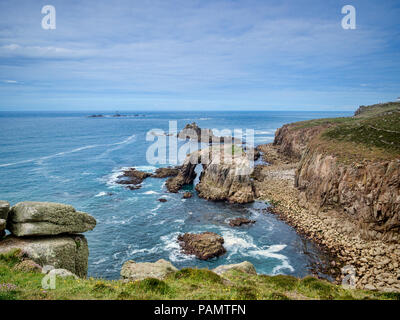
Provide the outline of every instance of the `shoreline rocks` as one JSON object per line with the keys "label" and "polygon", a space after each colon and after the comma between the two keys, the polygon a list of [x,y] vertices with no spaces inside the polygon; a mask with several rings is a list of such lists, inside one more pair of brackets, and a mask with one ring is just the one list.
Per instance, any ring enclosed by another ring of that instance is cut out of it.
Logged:
{"label": "shoreline rocks", "polygon": [[210,232],[202,232],[204,233],[196,234],[187,233],[178,236],[178,240],[183,252],[190,255],[195,255],[198,259],[203,260],[207,260],[212,258],[217,257],[226,253],[226,249],[223,247],[224,239],[216,233]]}
{"label": "shoreline rocks", "polygon": [[155,278],[161,280],[170,274],[179,270],[169,262],[163,259],[161,259],[154,263],[146,262],[138,263],[132,260],[126,261],[123,265],[120,273],[122,278],[129,281],[142,280],[148,278]]}
{"label": "shoreline rocks", "polygon": [[7,229],[13,234],[18,237],[25,236],[32,236],[55,235],[69,233],[82,233],[93,229],[96,224],[96,220],[87,213],[76,211],[72,206],[63,204],[46,202],[21,202],[12,207],[10,211],[7,223]]}
{"label": "shoreline rocks", "polygon": [[236,218],[229,221],[229,225],[233,227],[238,227],[244,225],[250,224],[254,224],[256,222],[255,220],[251,220],[246,218]]}
{"label": "shoreline rocks", "polygon": [[7,220],[9,212],[10,206],[10,204],[6,201],[0,201],[0,219]]}
{"label": "shoreline rocks", "polygon": [[190,192],[185,192],[182,197],[183,199],[187,199],[192,198],[193,194]]}
{"label": "shoreline rocks", "polygon": [[122,175],[118,176],[119,180],[115,183],[125,185],[131,190],[135,190],[141,188],[141,182],[145,181],[143,180],[153,175],[150,173],[137,170],[135,168],[131,168],[129,169],[124,171]]}

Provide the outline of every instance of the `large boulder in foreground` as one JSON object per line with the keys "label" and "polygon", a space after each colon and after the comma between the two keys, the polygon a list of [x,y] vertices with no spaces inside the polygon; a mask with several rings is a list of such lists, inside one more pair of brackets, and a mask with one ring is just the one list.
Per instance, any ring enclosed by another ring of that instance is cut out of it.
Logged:
{"label": "large boulder in foreground", "polygon": [[255,268],[253,264],[247,261],[244,261],[244,262],[236,264],[222,265],[212,270],[214,272],[218,274],[218,275],[222,275],[227,272],[231,270],[241,271],[242,272],[253,275],[257,275],[256,269]]}
{"label": "large boulder in foreground", "polygon": [[129,260],[123,264],[120,274],[123,279],[132,280],[142,280],[148,278],[156,278],[161,280],[165,278],[169,274],[179,270],[170,263],[171,262],[161,259],[154,263],[147,262],[137,263],[133,260]]}
{"label": "large boulder in foreground", "polygon": [[88,258],[89,252],[86,238],[81,235],[63,235],[48,237],[42,237],[20,238],[10,235],[1,241],[0,250],[0,254],[6,253],[15,249],[20,249],[24,256],[32,260],[43,267],[44,265],[52,266],[57,269],[65,269],[81,277],[86,277],[88,264]]}
{"label": "large boulder in foreground", "polygon": [[0,239],[2,239],[5,235],[6,224],[6,220],[2,219],[0,219]]}
{"label": "large boulder in foreground", "polygon": [[7,219],[10,207],[10,204],[6,201],[4,201],[0,200],[0,219],[8,220]]}
{"label": "large boulder in foreground", "polygon": [[93,229],[96,224],[96,220],[90,215],[86,213],[77,211],[72,206],[63,204],[46,202],[20,202],[11,208],[7,224],[7,229],[13,234],[17,236],[32,236],[53,235],[69,233],[82,233]]}
{"label": "large boulder in foreground", "polygon": [[204,233],[196,234],[187,233],[178,236],[178,240],[182,249],[184,253],[194,255],[201,260],[205,260],[222,255],[227,251],[223,246],[224,238],[215,233],[211,232],[202,232]]}

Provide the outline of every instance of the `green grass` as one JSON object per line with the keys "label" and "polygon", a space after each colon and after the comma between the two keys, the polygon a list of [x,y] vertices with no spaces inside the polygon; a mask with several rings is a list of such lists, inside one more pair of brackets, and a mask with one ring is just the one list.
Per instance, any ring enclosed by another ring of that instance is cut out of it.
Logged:
{"label": "green grass", "polygon": [[396,158],[400,155],[400,102],[391,102],[388,103],[362,107],[356,116],[335,118],[317,119],[293,123],[289,126],[289,130],[299,130],[309,128],[318,127],[322,127],[322,132],[313,138],[312,145],[321,151],[336,155],[340,161],[349,162],[368,160],[390,160]]}
{"label": "green grass", "polygon": [[141,281],[125,282],[120,280],[112,281],[101,279],[81,279],[75,280],[71,278],[63,279],[57,277],[56,290],[43,290],[41,286],[43,275],[39,273],[14,271],[14,267],[20,260],[20,253],[16,251],[5,255],[0,255],[0,299],[13,300],[17,299],[56,300],[82,299],[86,300],[97,299],[117,300],[124,299],[193,299],[197,300],[208,299],[231,300],[264,299],[268,300],[315,299],[400,299],[400,294],[371,292],[359,290],[346,290],[329,282],[311,277],[300,279],[289,276],[250,275],[237,271],[231,271],[222,277],[206,269],[196,269],[186,268],[171,274],[164,280],[149,278]]}

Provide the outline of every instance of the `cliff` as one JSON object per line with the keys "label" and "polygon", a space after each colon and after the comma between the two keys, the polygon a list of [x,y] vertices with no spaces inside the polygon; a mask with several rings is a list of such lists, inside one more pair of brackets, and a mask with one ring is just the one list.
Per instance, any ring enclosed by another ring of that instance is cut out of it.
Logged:
{"label": "cliff", "polygon": [[279,152],[295,159],[300,159],[295,176],[295,185],[300,191],[300,203],[305,207],[311,209],[325,210],[334,209],[341,211],[357,225],[362,236],[367,239],[399,242],[400,236],[400,103],[391,103],[359,108],[353,117],[343,118],[313,120],[284,126],[277,131],[274,143],[278,148]]}

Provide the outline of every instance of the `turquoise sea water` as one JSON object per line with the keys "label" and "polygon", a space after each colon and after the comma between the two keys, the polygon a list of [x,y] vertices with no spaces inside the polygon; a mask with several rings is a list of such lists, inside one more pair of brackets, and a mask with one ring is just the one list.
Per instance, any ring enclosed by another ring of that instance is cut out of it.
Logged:
{"label": "turquoise sea water", "polygon": [[[302,276],[310,273],[313,266],[324,258],[312,244],[295,233],[293,229],[272,215],[260,211],[266,204],[257,202],[245,206],[210,202],[194,196],[190,199],[182,200],[182,194],[167,194],[163,179],[150,178],[144,181],[142,188],[133,191],[115,183],[116,178],[124,167],[134,167],[146,171],[154,171],[159,165],[149,164],[146,160],[146,151],[153,142],[146,140],[146,133],[153,129],[162,129],[168,132],[169,120],[177,120],[179,130],[194,120],[201,128],[230,129],[255,129],[255,144],[272,142],[275,129],[286,123],[314,118],[348,116],[349,112],[138,112],[126,113],[128,117],[87,118],[90,113],[46,112],[0,112],[0,199],[8,200],[12,204],[25,200],[38,201],[51,201],[71,204],[78,210],[90,213],[97,219],[98,224],[94,230],[85,234],[88,239],[90,252],[89,261],[89,276],[117,279],[122,265],[126,260],[145,261],[155,261],[161,258],[169,260],[179,268],[192,266],[213,268],[221,264],[234,263],[247,260],[253,263],[259,273],[272,274],[281,273]],[[201,261],[192,256],[181,254],[176,238],[179,233],[213,231],[225,237],[226,255],[208,261]],[[254,225],[237,228],[228,227],[227,220],[241,215],[258,221]],[[161,196],[169,200],[164,203],[157,201]],[[185,189],[193,189],[192,185]]]}

